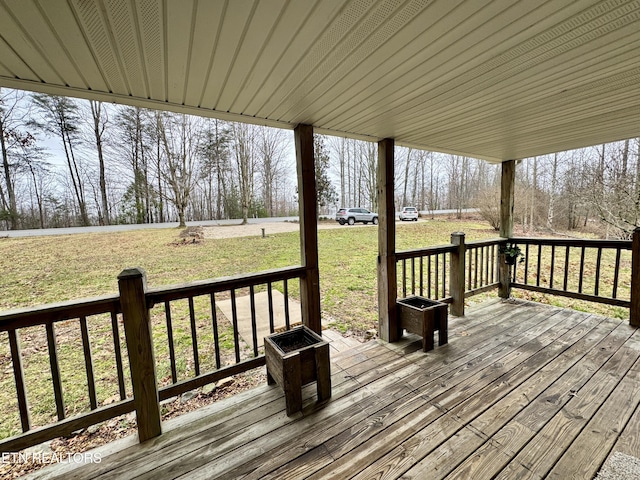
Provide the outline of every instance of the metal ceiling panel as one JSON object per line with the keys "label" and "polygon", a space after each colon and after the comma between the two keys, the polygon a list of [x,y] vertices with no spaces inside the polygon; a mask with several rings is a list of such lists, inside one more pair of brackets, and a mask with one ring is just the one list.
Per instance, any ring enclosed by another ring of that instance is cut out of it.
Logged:
{"label": "metal ceiling panel", "polygon": [[91,50],[88,45],[82,31],[76,22],[69,22],[70,18],[76,17],[69,3],[40,2],[39,6],[51,30],[56,36],[56,40],[64,51],[73,67],[82,80],[77,82],[72,80],[70,84],[101,91],[109,91],[109,88],[105,82],[102,73],[97,66]]}
{"label": "metal ceiling panel", "polygon": [[[282,24],[274,34],[270,43],[265,50],[263,65],[268,66],[264,71],[268,73],[254,91],[252,85],[249,89],[249,93],[253,92],[253,97],[244,109],[240,101],[238,110],[247,115],[257,117],[261,116],[260,112],[271,99],[276,91],[280,91],[298,66],[300,64],[309,58],[313,46],[319,43],[321,37],[329,25],[333,25],[335,19],[339,17],[344,7],[344,1],[338,0],[317,0],[312,11],[295,10],[299,17],[292,15],[288,16],[290,24]],[[287,34],[296,32],[293,36]],[[270,62],[269,56],[274,56]],[[289,6],[287,13],[292,10]]]}
{"label": "metal ceiling panel", "polygon": [[202,101],[203,108],[220,110],[217,105],[226,88],[230,88],[229,77],[235,66],[235,62],[250,61],[246,58],[239,57],[241,50],[246,56],[247,52],[244,46],[248,40],[263,35],[264,28],[258,28],[253,31],[248,30],[254,17],[258,2],[254,0],[233,0],[225,11],[213,59],[209,80],[204,89]]}
{"label": "metal ceiling panel", "polygon": [[483,0],[0,0],[0,86],[103,100],[288,128],[300,123],[311,123],[320,132],[373,140],[394,137],[397,144],[500,161],[640,136],[640,0]]}
{"label": "metal ceiling panel", "polygon": [[[29,66],[29,70],[35,74],[35,78],[29,77],[33,80],[57,84],[64,84],[60,76],[42,50],[42,45],[47,42],[37,35],[44,33],[36,30],[28,31],[25,28],[9,7],[0,3],[0,32],[5,41],[16,56],[25,64]],[[34,5],[26,3],[22,8],[28,8],[32,13],[35,9]],[[6,41],[9,37],[12,41]],[[14,4],[11,6],[20,6]]]}

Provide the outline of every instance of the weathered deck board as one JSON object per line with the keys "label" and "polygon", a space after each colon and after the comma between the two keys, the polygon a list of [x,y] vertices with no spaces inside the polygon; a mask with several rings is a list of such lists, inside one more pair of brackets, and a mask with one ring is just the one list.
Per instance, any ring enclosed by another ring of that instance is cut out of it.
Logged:
{"label": "weathered deck board", "polygon": [[331,351],[333,394],[328,403],[315,404],[315,386],[305,386],[303,412],[287,418],[283,395],[277,386],[259,388],[165,423],[163,436],[140,445],[114,447],[101,463],[73,468],[66,466],[39,471],[38,478],[125,478],[318,479],[475,478],[591,478],[614,450],[640,457],[640,335],[624,322],[525,302],[493,302],[470,308],[464,318],[451,318],[449,344],[423,354],[418,337],[408,336],[392,346],[374,342],[358,345],[336,338]]}

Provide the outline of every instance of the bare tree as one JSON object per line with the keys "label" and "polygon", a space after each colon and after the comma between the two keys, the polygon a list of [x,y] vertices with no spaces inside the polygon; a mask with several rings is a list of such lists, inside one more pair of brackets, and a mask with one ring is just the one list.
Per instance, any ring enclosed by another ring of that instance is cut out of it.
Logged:
{"label": "bare tree", "polygon": [[[227,196],[227,177],[231,171],[229,150],[231,138],[231,127],[226,123],[216,119],[205,119],[206,127],[203,132],[203,139],[201,145],[201,153],[203,161],[202,170],[202,178],[207,188],[206,194],[207,198],[207,206],[210,218],[223,219],[223,203]],[[215,208],[214,205],[214,190],[215,192]]]}
{"label": "bare tree", "polygon": [[277,185],[285,173],[286,134],[285,130],[266,127],[258,127],[259,152],[262,158],[261,169],[261,175],[264,205],[268,216],[275,216],[275,193]]}
{"label": "bare tree", "polygon": [[186,227],[185,214],[190,198],[198,179],[198,157],[200,149],[200,136],[201,119],[191,116],[156,112],[159,131],[161,137],[165,155],[164,173],[170,188],[171,195],[167,197],[176,209],[180,228]]}
{"label": "bare tree", "polygon": [[107,110],[103,108],[102,102],[96,101],[89,101],[93,124],[93,133],[98,157],[99,173],[100,201],[101,208],[98,215],[99,223],[107,225],[111,224],[110,219],[109,206],[107,192],[105,170],[105,162],[103,149],[105,133],[109,120]]}
{"label": "bare tree", "polygon": [[330,158],[325,145],[325,137],[318,135],[314,135],[314,150],[315,170],[316,192],[317,200],[316,204],[318,209],[337,202],[337,196],[334,188],[330,180],[328,173],[330,165]]}
{"label": "bare tree", "polygon": [[35,120],[34,124],[41,128],[45,133],[56,136],[61,140],[65,155],[69,174],[79,211],[81,224],[85,226],[90,224],[85,197],[85,189],[84,180],[75,151],[80,141],[78,135],[80,120],[78,114],[78,106],[73,100],[67,97],[51,96],[44,94],[33,94],[32,98],[35,106],[41,115],[39,120]]}
{"label": "bare tree", "polygon": [[549,193],[549,199],[547,213],[547,228],[552,229],[554,222],[555,206],[557,185],[558,167],[558,155],[556,152],[553,156],[551,175],[551,183]]}
{"label": "bare tree", "polygon": [[240,204],[242,212],[242,224],[247,224],[253,193],[254,184],[253,179],[255,166],[256,132],[256,127],[248,124],[233,123],[232,129],[233,133],[233,151],[236,162],[240,200]]}
{"label": "bare tree", "polygon": [[5,214],[0,217],[4,217],[8,219],[10,229],[14,230],[18,228],[18,217],[17,204],[14,185],[13,170],[14,168],[9,159],[10,144],[15,142],[16,133],[15,126],[11,124],[20,99],[19,95],[16,91],[8,90],[3,91],[0,87],[0,150],[2,157],[2,164],[6,193],[0,183],[0,200]]}
{"label": "bare tree", "polygon": [[149,180],[149,169],[148,138],[145,111],[138,107],[121,107],[116,118],[117,132],[120,139],[117,148],[120,154],[120,158],[126,159],[131,171],[133,181],[130,186],[130,196],[135,208],[135,223],[151,223],[151,188]]}

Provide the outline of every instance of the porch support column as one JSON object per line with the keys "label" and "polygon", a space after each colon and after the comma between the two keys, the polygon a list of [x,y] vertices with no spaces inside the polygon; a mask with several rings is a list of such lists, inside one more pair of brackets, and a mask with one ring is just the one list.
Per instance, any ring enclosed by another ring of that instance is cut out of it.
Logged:
{"label": "porch support column", "polygon": [[394,139],[383,139],[378,144],[377,194],[379,219],[378,232],[378,248],[379,252],[377,266],[378,290],[379,325],[379,337],[383,340],[389,342],[397,341],[400,337],[400,330],[396,307],[397,291],[397,283],[395,249],[395,216],[394,193]]}
{"label": "porch support column", "polygon": [[[501,186],[500,215],[500,237],[509,238],[513,237],[513,222],[514,200],[515,176],[515,160],[509,160],[502,163]],[[499,255],[499,279],[500,283],[498,293],[501,298],[509,298],[510,294],[510,269],[504,260],[504,254]]]}
{"label": "porch support column", "polygon": [[634,230],[632,238],[632,260],[631,283],[630,314],[630,325],[634,327],[640,327],[640,226]]}
{"label": "porch support column", "polygon": [[298,125],[294,130],[298,183],[301,254],[301,263],[306,269],[306,274],[300,281],[300,294],[303,324],[317,333],[321,335],[321,316],[318,259],[317,210],[313,132],[313,127],[309,125]]}

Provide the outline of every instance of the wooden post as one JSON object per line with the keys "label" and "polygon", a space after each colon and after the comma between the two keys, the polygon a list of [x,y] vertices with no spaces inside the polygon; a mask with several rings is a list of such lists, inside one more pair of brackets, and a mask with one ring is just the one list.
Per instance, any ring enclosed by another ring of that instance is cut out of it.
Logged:
{"label": "wooden post", "polygon": [[161,434],[161,420],[153,346],[150,319],[145,297],[146,285],[146,275],[143,269],[139,268],[123,270],[118,277],[120,300],[130,365],[137,422],[139,441],[143,442]]}
{"label": "wooden post", "polygon": [[456,251],[451,252],[450,279],[449,291],[452,297],[451,310],[451,314],[457,316],[464,316],[465,286],[465,260],[466,256],[465,237],[465,232],[455,232],[451,234],[451,243],[458,247]]}
{"label": "wooden post", "polygon": [[313,127],[309,125],[298,125],[294,130],[298,183],[301,254],[301,263],[306,269],[306,274],[300,281],[300,295],[303,324],[315,332],[322,335],[318,258],[317,221],[317,195],[316,190]]}
{"label": "wooden post", "polygon": [[397,341],[401,335],[396,306],[397,294],[397,280],[395,250],[395,216],[394,193],[394,139],[383,139],[378,144],[377,191],[379,220],[378,231],[378,247],[379,251],[377,267],[378,286],[379,336],[382,340],[389,342]]}
{"label": "wooden post", "polygon": [[640,226],[634,230],[632,238],[632,261],[631,284],[630,320],[630,325],[636,327],[640,327]]}
{"label": "wooden post", "polygon": [[[504,238],[511,238],[513,235],[513,221],[514,199],[515,177],[515,160],[510,160],[502,163],[501,186],[500,217],[500,236]],[[498,270],[500,283],[498,293],[501,298],[509,298],[510,294],[510,269],[504,260],[504,255],[500,254],[498,257],[499,266]]]}

